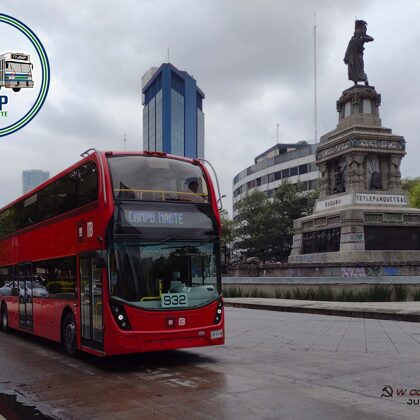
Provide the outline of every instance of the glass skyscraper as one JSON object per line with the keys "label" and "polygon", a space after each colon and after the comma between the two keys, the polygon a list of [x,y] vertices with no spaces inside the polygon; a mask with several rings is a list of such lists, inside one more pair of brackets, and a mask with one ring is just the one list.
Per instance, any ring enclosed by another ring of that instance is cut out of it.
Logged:
{"label": "glass skyscraper", "polygon": [[143,150],[157,151],[194,158],[204,158],[204,121],[203,104],[204,94],[197,85],[196,80],[185,71],[181,71],[169,63],[164,63],[159,68],[153,67],[142,77],[143,109]]}
{"label": "glass skyscraper", "polygon": [[45,181],[49,179],[50,174],[48,171],[38,170],[26,170],[22,172],[22,179],[23,193],[30,191]]}

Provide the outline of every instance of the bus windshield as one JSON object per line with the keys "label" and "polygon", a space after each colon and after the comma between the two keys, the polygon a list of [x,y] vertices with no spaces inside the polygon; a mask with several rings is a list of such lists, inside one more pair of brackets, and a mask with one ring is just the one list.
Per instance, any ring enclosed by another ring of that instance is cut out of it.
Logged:
{"label": "bus windshield", "polygon": [[7,70],[20,73],[20,72],[25,73],[29,73],[31,70],[31,65],[27,63],[11,62],[7,62]]}
{"label": "bus windshield", "polygon": [[115,242],[110,245],[109,255],[110,296],[116,298],[140,308],[151,309],[178,309],[202,306],[216,299],[220,294],[220,280],[218,274],[218,252],[217,245],[212,243],[175,242],[157,243]]}
{"label": "bus windshield", "polygon": [[199,203],[208,203],[208,189],[201,169],[199,166],[186,162],[180,160],[145,156],[114,156],[108,158],[110,168],[115,199],[128,200],[161,201],[179,201]]}

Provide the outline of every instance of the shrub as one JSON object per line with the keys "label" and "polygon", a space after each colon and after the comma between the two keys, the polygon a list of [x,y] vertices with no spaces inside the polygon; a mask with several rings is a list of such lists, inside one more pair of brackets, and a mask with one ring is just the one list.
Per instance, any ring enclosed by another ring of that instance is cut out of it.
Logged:
{"label": "shrub", "polygon": [[336,295],[336,300],[346,302],[352,302],[356,300],[355,297],[355,292],[351,289],[342,289],[340,293]]}
{"label": "shrub", "polygon": [[263,290],[258,288],[259,287],[253,287],[249,292],[249,297],[252,297],[263,298],[267,297],[267,293]]}
{"label": "shrub", "polygon": [[275,292],[275,298],[279,299],[283,298],[283,294],[281,289],[276,289]]}
{"label": "shrub", "polygon": [[284,299],[292,299],[292,294],[290,290],[286,290],[286,291],[283,296]]}
{"label": "shrub", "polygon": [[388,287],[375,285],[372,292],[372,301],[391,301],[392,293],[392,289]]}
{"label": "shrub", "polygon": [[335,297],[335,295],[332,289],[328,287],[321,287],[316,291],[314,300],[327,301],[331,301],[336,300]]}
{"label": "shrub", "polygon": [[414,301],[420,301],[420,288],[413,288],[411,291],[411,295]]}
{"label": "shrub", "polygon": [[292,299],[298,300],[302,300],[303,298],[303,294],[300,288],[296,288],[292,289]]}
{"label": "shrub", "polygon": [[400,285],[402,284],[398,285],[394,285],[395,299],[397,301],[406,301],[409,292],[407,287],[404,285]]}
{"label": "shrub", "polygon": [[242,297],[244,296],[242,288],[237,286],[232,286],[234,287],[224,288],[223,291],[223,296],[227,298],[232,297]]}

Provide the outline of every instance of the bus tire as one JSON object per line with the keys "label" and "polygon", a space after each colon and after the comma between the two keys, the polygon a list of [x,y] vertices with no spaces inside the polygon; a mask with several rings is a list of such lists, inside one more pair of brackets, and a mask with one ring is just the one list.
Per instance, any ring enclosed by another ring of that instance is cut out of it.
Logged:
{"label": "bus tire", "polygon": [[78,353],[77,344],[77,328],[75,318],[72,312],[68,312],[64,317],[62,324],[62,342],[65,352],[71,357],[76,357]]}
{"label": "bus tire", "polygon": [[4,332],[8,332],[9,330],[8,318],[7,305],[3,302],[1,306],[1,320],[0,322],[1,328]]}
{"label": "bus tire", "polygon": [[18,92],[22,89],[20,88],[13,88],[11,89],[15,92]]}

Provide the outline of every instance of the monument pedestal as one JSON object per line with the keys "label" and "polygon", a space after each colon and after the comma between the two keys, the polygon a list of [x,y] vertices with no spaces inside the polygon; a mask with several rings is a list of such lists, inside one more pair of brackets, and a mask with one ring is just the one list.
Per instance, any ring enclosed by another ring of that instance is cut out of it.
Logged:
{"label": "monument pedestal", "polygon": [[320,197],[317,201],[312,215],[295,221],[295,233],[289,263],[375,263],[382,266],[420,261],[420,209],[409,208],[407,199],[401,188],[400,162],[405,153],[405,141],[402,136],[394,135],[389,128],[382,127],[379,116],[380,96],[373,87],[355,86],[345,91],[337,102],[339,117],[337,128],[322,137],[316,153],[316,162],[321,172],[320,187]]}
{"label": "monument pedestal", "polygon": [[[397,203],[406,200],[405,195],[352,193],[333,196],[326,200],[319,200],[316,204],[320,207],[327,207],[328,211],[324,209],[295,222],[295,232],[292,252],[289,258],[289,263],[348,263],[352,262],[385,264],[390,265],[405,262],[420,262],[420,254],[419,243],[420,209],[412,209]],[[365,200],[374,204],[364,204]],[[384,203],[379,206],[377,202]]]}

